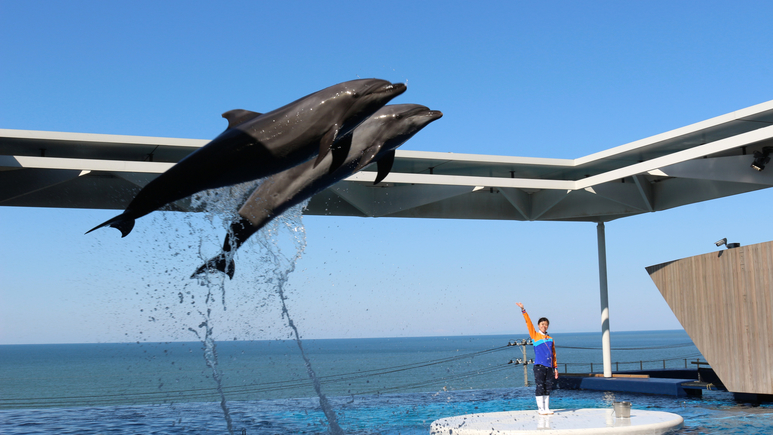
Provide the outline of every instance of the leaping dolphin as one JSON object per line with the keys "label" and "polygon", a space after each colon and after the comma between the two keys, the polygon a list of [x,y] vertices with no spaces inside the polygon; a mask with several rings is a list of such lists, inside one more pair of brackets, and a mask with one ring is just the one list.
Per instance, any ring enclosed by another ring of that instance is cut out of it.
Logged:
{"label": "leaping dolphin", "polygon": [[347,139],[351,144],[341,143],[342,147],[349,147],[349,152],[341,164],[335,163],[336,153],[327,154],[318,165],[308,162],[269,177],[257,188],[238,211],[240,218],[232,223],[220,254],[209,260],[192,275],[192,278],[208,270],[218,270],[233,278],[235,267],[232,255],[248,238],[286,210],[302,202],[317,193],[377,161],[378,171],[374,185],[383,180],[392,168],[396,149],[428,124],[442,117],[442,113],[417,104],[386,105],[355,129]]}
{"label": "leaping dolphin", "polygon": [[250,181],[283,171],[318,156],[313,165],[317,165],[331,152],[345,154],[346,150],[335,145],[351,133],[357,126],[392,99],[406,90],[406,85],[378,79],[359,79],[338,84],[309,95],[265,114],[239,109],[225,112],[222,116],[229,121],[227,129],[206,145],[192,153],[145,186],[130,203],[123,213],[89,230],[86,234],[106,225],[119,229],[124,237],[130,233],[136,220],[170,203],[201,191]]}

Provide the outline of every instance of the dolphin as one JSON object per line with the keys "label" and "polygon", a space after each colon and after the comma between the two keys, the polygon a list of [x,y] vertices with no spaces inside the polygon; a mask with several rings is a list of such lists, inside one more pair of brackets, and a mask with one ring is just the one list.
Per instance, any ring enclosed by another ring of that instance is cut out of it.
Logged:
{"label": "dolphin", "polygon": [[330,186],[359,171],[372,163],[377,162],[378,173],[374,185],[383,180],[391,170],[394,161],[396,149],[428,124],[442,117],[442,113],[417,104],[386,105],[355,129],[346,140],[352,143],[339,145],[350,150],[341,164],[336,162],[337,154],[333,153],[326,155],[318,165],[308,162],[266,178],[244,203],[238,212],[239,218],[232,223],[225,239],[221,253],[209,260],[193,274],[192,278],[208,270],[218,270],[233,278],[235,267],[232,255],[249,237],[285,211]]}
{"label": "dolphin", "polygon": [[283,171],[318,156],[314,164],[318,165],[330,152],[345,153],[344,148],[334,146],[352,132],[354,128],[406,89],[406,85],[401,83],[393,84],[381,79],[361,79],[340,83],[306,96],[270,112],[263,114],[240,109],[228,111],[221,116],[229,121],[226,130],[206,145],[189,155],[141,189],[123,213],[89,230],[86,234],[105,225],[119,229],[124,237],[130,233],[136,220],[170,203],[201,191],[250,181]]}

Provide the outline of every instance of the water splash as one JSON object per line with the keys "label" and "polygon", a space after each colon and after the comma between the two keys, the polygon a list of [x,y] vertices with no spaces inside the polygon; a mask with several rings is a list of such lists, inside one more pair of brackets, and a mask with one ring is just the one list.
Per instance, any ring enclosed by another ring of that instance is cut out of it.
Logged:
{"label": "water splash", "polygon": [[[327,419],[330,432],[336,435],[344,433],[338,422],[336,413],[321,388],[321,384],[303,347],[299,331],[288,310],[285,289],[289,276],[295,269],[297,263],[301,258],[307,244],[305,229],[302,223],[302,212],[309,200],[292,208],[266,226],[249,240],[247,244],[257,245],[262,254],[260,258],[260,264],[268,269],[257,281],[258,288],[263,284],[271,286],[279,297],[282,309],[282,318],[286,319],[298,346],[310,379],[319,398],[320,406]],[[217,218],[222,218],[222,225],[227,231],[231,231],[230,223],[236,218],[236,209],[259,184],[258,182],[234,186],[228,188],[205,192],[194,199],[194,206],[204,208],[209,214],[209,220],[214,223]],[[291,244],[289,256],[284,256],[281,244],[282,238],[280,234],[283,230],[289,232]],[[217,273],[222,295],[223,309],[226,311],[224,274]],[[231,432],[231,425],[224,397],[222,397],[222,406]],[[209,256],[205,255],[200,244],[199,255],[205,262]],[[206,273],[203,278],[207,280],[207,285],[211,290],[210,279],[212,274]],[[236,255],[236,251],[230,251],[228,261]],[[216,378],[220,392],[220,380]],[[206,299],[210,301],[210,293]],[[213,368],[213,373],[218,371]],[[214,340],[212,344],[214,351]]]}
{"label": "water splash", "polygon": [[[205,218],[214,226],[224,228],[230,237],[234,236],[231,223],[239,218],[238,211],[242,205],[253,191],[259,187],[263,180],[259,180],[205,191],[193,196],[191,200],[191,209],[203,212]],[[213,286],[213,281],[220,290],[223,310],[227,312],[225,281],[225,277],[218,272],[213,272],[205,269],[204,279],[198,281],[206,286],[210,291]],[[198,256],[204,263],[211,257],[205,253],[206,239],[202,236],[199,242]],[[235,256],[236,250],[226,253],[227,263]],[[207,295],[207,303],[212,297],[211,290]]]}
{"label": "water splash", "polygon": [[[226,188],[203,192],[192,197],[191,206],[199,213],[156,212],[138,221],[131,237],[119,238],[112,231],[94,232],[93,249],[115,258],[93,278],[95,283],[107,281],[110,292],[101,293],[105,303],[116,307],[112,328],[119,328],[129,341],[135,333],[137,342],[178,340],[186,342],[192,332],[202,344],[207,368],[217,385],[220,404],[231,434],[240,430],[232,428],[229,403],[226,396],[229,378],[225,360],[218,361],[216,341],[276,339],[288,333],[295,339],[332,434],[342,434],[336,414],[322,390],[309,358],[305,355],[300,331],[290,314],[287,297],[293,290],[287,281],[306,248],[306,236],[302,221],[303,204],[290,209],[253,236],[234,254],[239,268],[232,281],[219,271],[204,275],[199,279],[187,279],[198,266],[221,251],[223,237],[237,213],[240,204],[260,183],[253,182]],[[126,316],[126,307],[136,308],[138,316]],[[172,383],[159,379],[159,389]]]}

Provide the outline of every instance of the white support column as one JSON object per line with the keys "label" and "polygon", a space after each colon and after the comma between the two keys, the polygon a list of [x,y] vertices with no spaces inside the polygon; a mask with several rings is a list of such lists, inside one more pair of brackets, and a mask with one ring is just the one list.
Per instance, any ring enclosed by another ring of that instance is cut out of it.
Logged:
{"label": "white support column", "polygon": [[600,302],[601,308],[602,346],[604,377],[612,377],[611,360],[611,346],[609,316],[608,289],[605,240],[605,228],[603,222],[599,222],[597,226],[598,251],[599,263]]}

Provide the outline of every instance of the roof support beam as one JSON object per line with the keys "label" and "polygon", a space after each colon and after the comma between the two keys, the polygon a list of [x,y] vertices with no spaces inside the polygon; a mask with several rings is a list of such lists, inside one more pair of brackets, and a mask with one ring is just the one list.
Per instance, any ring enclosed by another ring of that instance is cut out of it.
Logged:
{"label": "roof support beam", "polygon": [[654,193],[651,185],[646,178],[641,175],[634,175],[633,178],[634,181],[641,198],[645,205],[645,209],[650,212],[654,211]]}
{"label": "roof support beam", "polygon": [[758,185],[746,183],[739,183],[683,178],[670,178],[658,183],[654,186],[655,194],[657,201],[655,205],[655,211],[659,211],[694,203],[725,197],[770,187],[766,185]]}
{"label": "roof support beam", "polygon": [[52,170],[30,169],[19,169],[21,170],[0,171],[0,204],[70,181],[79,177],[82,171],[76,170]]}
{"label": "roof support beam", "polygon": [[543,190],[543,191],[532,193],[532,215],[531,220],[537,220],[543,215],[568,196],[571,190]]}
{"label": "roof support beam", "polygon": [[521,189],[509,188],[499,188],[498,190],[517,211],[527,220],[534,220],[531,218],[532,208],[532,197]]}
{"label": "roof support beam", "polygon": [[393,186],[388,189],[364,185],[360,183],[347,182],[334,185],[330,189],[365,215],[372,217],[381,217],[440,201],[474,191],[474,187],[464,186],[430,186],[426,185],[416,186]]}
{"label": "roof support beam", "polygon": [[660,169],[665,175],[672,177],[719,181],[748,183],[753,184],[773,186],[773,167],[766,171],[757,171],[749,167],[754,157],[749,155],[735,156],[692,160],[665,167]]}
{"label": "roof support beam", "polygon": [[117,172],[110,174],[116,177],[124,180],[137,186],[141,188],[145,186],[158,176],[156,174],[140,173]]}
{"label": "roof support beam", "polygon": [[615,182],[613,183],[607,183],[587,188],[585,190],[591,193],[607,199],[614,202],[630,207],[645,211],[649,211],[647,202],[637,195],[639,189],[635,183],[629,183]]}

